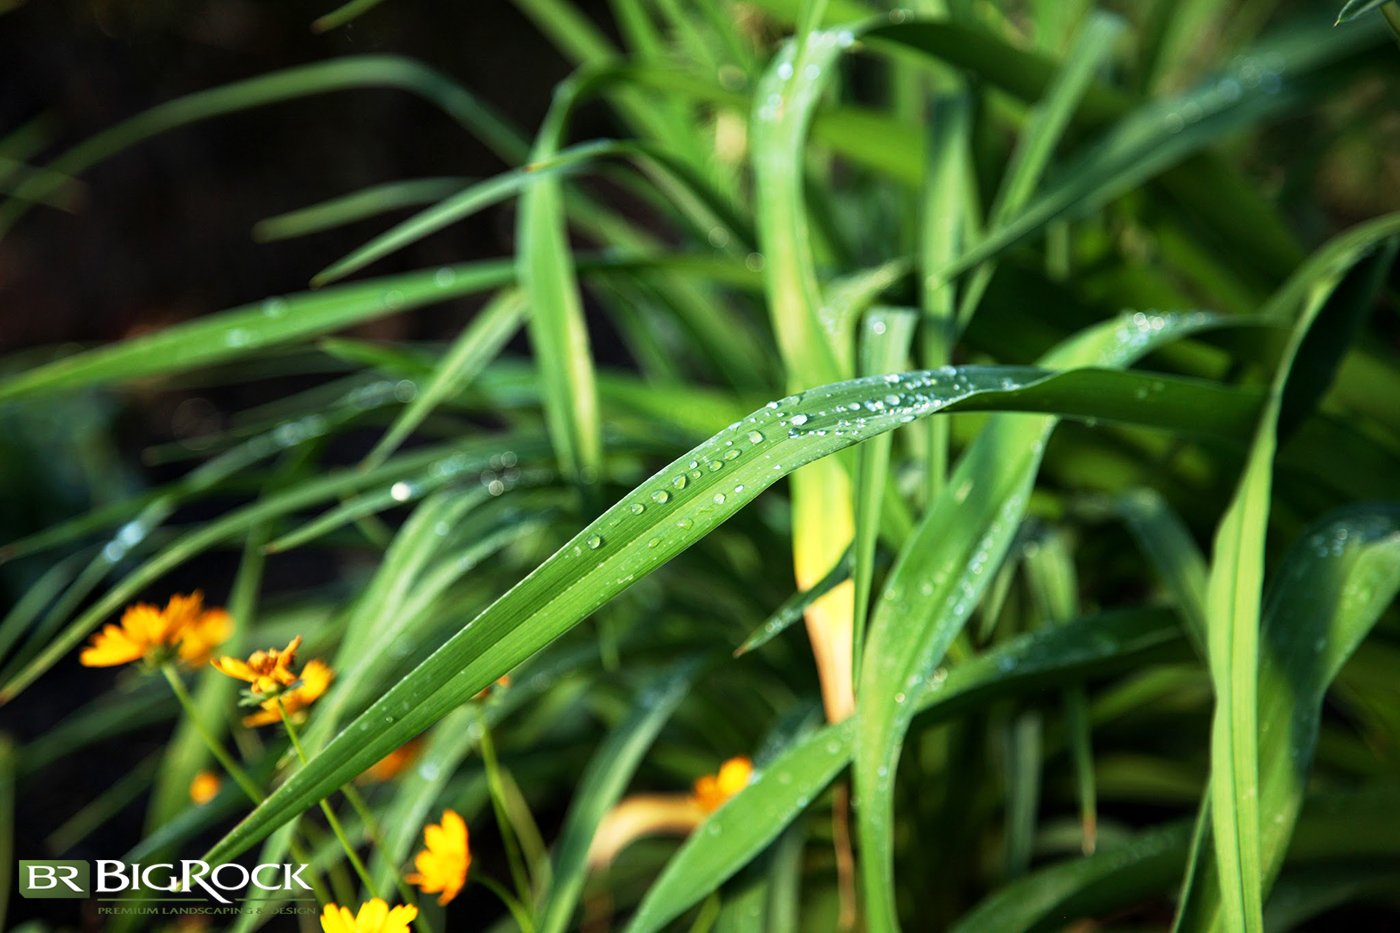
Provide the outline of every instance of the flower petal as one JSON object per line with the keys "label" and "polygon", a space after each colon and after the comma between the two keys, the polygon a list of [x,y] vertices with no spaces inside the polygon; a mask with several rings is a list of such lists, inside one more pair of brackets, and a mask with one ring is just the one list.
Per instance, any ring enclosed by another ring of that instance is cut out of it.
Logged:
{"label": "flower petal", "polygon": [[104,667],[120,665],[141,659],[145,655],[146,643],[131,638],[126,630],[115,625],[108,624],[98,633],[94,635],[91,644],[81,652],[79,660],[82,665],[92,667]]}

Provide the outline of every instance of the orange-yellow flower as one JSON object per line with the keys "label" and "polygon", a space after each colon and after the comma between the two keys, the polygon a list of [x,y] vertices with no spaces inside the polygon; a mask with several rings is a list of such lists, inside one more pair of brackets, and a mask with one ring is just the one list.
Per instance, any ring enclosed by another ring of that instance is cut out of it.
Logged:
{"label": "orange-yellow flower", "polygon": [[109,624],[93,636],[90,643],[80,654],[80,664],[91,667],[115,666],[141,660],[158,663],[176,655],[189,664],[202,664],[205,657],[229,636],[233,621],[223,609],[204,610],[202,592],[196,591],[189,595],[172,595],[164,608],[139,602],[125,609],[120,625]]}
{"label": "orange-yellow flower", "polygon": [[252,727],[281,722],[281,714],[278,709],[279,703],[289,716],[294,716],[309,706],[324,693],[334,678],[334,673],[328,665],[319,660],[312,660],[305,665],[295,685],[261,702],[259,711],[244,718],[243,725]]}
{"label": "orange-yellow flower", "polygon": [[587,857],[588,864],[595,869],[610,864],[617,854],[637,839],[658,834],[685,835],[700,827],[711,814],[748,785],[753,776],[753,766],[748,757],[733,757],[722,764],[717,774],[703,776],[695,780],[692,793],[636,794],[623,799],[607,813],[596,830]]}
{"label": "orange-yellow flower", "polygon": [[467,827],[461,816],[450,808],[443,812],[441,824],[429,824],[424,831],[424,838],[427,848],[416,855],[414,864],[417,871],[408,875],[406,880],[428,894],[441,892],[437,903],[445,905],[455,898],[464,884],[471,861]]}
{"label": "orange-yellow flower", "polygon": [[421,739],[413,739],[397,748],[364,772],[364,777],[379,782],[386,782],[394,778],[410,765],[420,753],[422,743]]}
{"label": "orange-yellow flower", "polygon": [[411,905],[398,905],[391,909],[383,899],[375,898],[361,905],[358,914],[352,914],[349,908],[338,906],[332,903],[325,905],[321,918],[321,925],[324,933],[408,933],[410,923],[418,916],[417,908]]}
{"label": "orange-yellow flower", "polygon": [[211,662],[216,669],[229,676],[249,682],[253,693],[266,696],[275,694],[294,683],[298,677],[290,670],[295,660],[295,654],[303,639],[298,635],[292,639],[284,649],[272,648],[256,651],[245,661],[226,656],[215,659]]}
{"label": "orange-yellow flower", "polygon": [[190,785],[189,794],[192,801],[201,806],[213,799],[217,794],[221,786],[221,779],[211,771],[201,771],[195,775]]}
{"label": "orange-yellow flower", "polygon": [[716,810],[728,800],[746,787],[752,778],[753,768],[751,761],[743,756],[730,759],[723,764],[716,775],[705,775],[695,781],[693,798],[705,811],[712,812]]}
{"label": "orange-yellow flower", "polygon": [[194,622],[188,625],[181,639],[178,651],[182,660],[192,667],[200,667],[208,661],[213,651],[227,641],[233,630],[233,619],[225,610],[216,608],[203,611]]}

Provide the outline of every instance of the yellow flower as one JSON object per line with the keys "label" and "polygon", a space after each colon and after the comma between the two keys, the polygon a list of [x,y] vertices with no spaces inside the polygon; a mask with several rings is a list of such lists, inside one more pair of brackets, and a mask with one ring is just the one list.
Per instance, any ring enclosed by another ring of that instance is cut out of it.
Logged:
{"label": "yellow flower", "polygon": [[296,685],[261,702],[261,710],[244,718],[243,723],[247,728],[281,722],[281,715],[278,710],[279,703],[290,717],[308,707],[324,693],[334,678],[334,673],[328,665],[319,660],[312,660],[306,664]]}
{"label": "yellow flower", "polygon": [[428,894],[441,892],[437,902],[444,906],[456,896],[464,884],[471,861],[467,827],[461,816],[450,808],[443,812],[441,824],[429,824],[423,832],[427,848],[416,855],[414,864],[417,871],[407,876],[406,880]]}
{"label": "yellow flower", "polygon": [[734,757],[723,763],[717,774],[703,776],[695,781],[692,793],[639,794],[627,797],[612,808],[598,825],[587,856],[587,863],[594,869],[606,866],[625,848],[637,839],[658,834],[687,835],[703,824],[709,815],[746,787],[752,778],[753,766],[748,757]]}
{"label": "yellow flower", "polygon": [[217,794],[221,785],[221,779],[211,771],[200,771],[193,779],[189,789],[189,794],[192,801],[201,806],[213,799]]}
{"label": "yellow flower", "polygon": [[228,676],[249,682],[253,693],[261,695],[273,695],[294,683],[297,679],[291,668],[302,639],[299,635],[292,639],[284,649],[271,648],[254,652],[246,662],[235,658],[224,656],[211,661],[214,667]]}
{"label": "yellow flower", "polygon": [[193,667],[200,667],[208,661],[213,651],[225,642],[232,635],[233,625],[232,617],[222,609],[211,609],[201,613],[195,621],[188,625],[181,639],[178,651],[182,661]]}
{"label": "yellow flower", "polygon": [[109,624],[93,636],[89,645],[80,654],[80,664],[91,667],[115,666],[141,660],[157,663],[176,655],[189,664],[202,664],[205,657],[229,636],[233,621],[223,609],[204,610],[202,592],[196,591],[188,596],[172,595],[164,609],[143,602],[126,608],[119,625]]}
{"label": "yellow flower", "polygon": [[746,757],[736,757],[728,760],[721,767],[717,775],[705,775],[695,781],[693,798],[707,812],[715,811],[728,800],[746,787],[752,778],[753,768],[751,761]]}
{"label": "yellow flower", "polygon": [[410,924],[417,916],[417,908],[410,905],[401,905],[390,908],[384,900],[376,898],[361,905],[357,915],[352,915],[350,909],[332,904],[326,904],[321,917],[321,925],[324,933],[408,933]]}
{"label": "yellow flower", "polygon": [[386,782],[394,778],[410,765],[420,754],[422,743],[421,739],[413,739],[397,748],[364,772],[363,777],[380,782]]}

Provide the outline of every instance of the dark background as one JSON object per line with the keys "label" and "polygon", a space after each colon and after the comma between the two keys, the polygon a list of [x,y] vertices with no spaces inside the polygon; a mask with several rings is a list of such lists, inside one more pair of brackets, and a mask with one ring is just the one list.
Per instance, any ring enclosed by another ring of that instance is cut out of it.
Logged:
{"label": "dark background", "polygon": [[[328,94],[215,119],[155,137],[85,174],[80,201],[71,215],[46,206],[34,210],[0,245],[0,353],[62,341],[106,341],[203,312],[306,287],[308,276],[382,228],[383,220],[298,240],[257,245],[249,230],[263,218],[380,182],[426,176],[488,176],[506,168],[495,155],[429,104],[403,91],[367,89]],[[387,2],[350,25],[317,36],[308,25],[336,3],[237,0],[32,0],[0,18],[0,137],[41,119],[54,142],[43,154],[49,156],[157,103],[290,66],[361,53],[402,54],[441,70],[493,105],[529,136],[542,118],[554,84],[569,72],[570,66],[511,2]],[[376,272],[510,253],[512,222],[506,211],[491,211],[376,266]],[[434,336],[404,331],[429,314],[391,318],[379,326],[383,336]],[[606,23],[605,3],[587,0],[576,5]],[[580,134],[591,133],[586,112]]]}
{"label": "dark background", "polygon": [[[509,167],[435,107],[402,90],[357,89],[274,105],[199,123],[157,136],[85,172],[71,213],[40,205],[0,241],[0,356],[66,344],[98,344],[274,294],[305,290],[310,275],[382,230],[406,211],[300,239],[255,243],[250,230],[259,220],[381,182],[429,176],[487,177]],[[31,0],[0,16],[0,140],[39,121],[48,144],[26,162],[42,164],[102,130],[163,101],[292,66],[363,53],[404,55],[442,71],[491,104],[529,137],[571,66],[508,0],[427,3],[391,0],[348,26],[317,36],[309,24],[337,4],[281,0]],[[88,508],[93,456],[106,456],[112,497],[181,475],[189,464],[150,465],[141,456],[150,445],[217,429],[225,415],[299,388],[285,379],[143,394],[126,406],[95,392],[72,399],[72,421],[15,413],[0,420],[0,545]],[[88,749],[19,781],[15,858],[46,858],[45,837],[168,739],[168,725],[158,725]],[[95,695],[94,682],[123,684],[121,671],[94,671],[63,662],[0,711],[0,731],[23,743],[43,734]],[[510,204],[488,210],[375,265],[367,275],[512,254],[514,212]],[[456,302],[419,313],[387,317],[355,329],[353,336],[393,339],[447,339],[472,314],[473,302]],[[143,836],[143,807],[139,800],[63,857],[117,858]],[[23,899],[12,889],[9,922],[41,917],[64,928],[102,929],[91,902]],[[237,555],[204,555],[162,582],[161,600],[173,587],[227,593]],[[56,555],[0,565],[0,614],[7,611]],[[276,560],[269,568],[269,591],[335,575],[335,569]],[[468,887],[455,914],[493,920],[499,905]],[[580,138],[611,131],[599,109],[581,112]],[[582,0],[575,4],[609,29],[605,2]],[[88,428],[118,448],[94,453],[82,438]],[[286,917],[267,929],[295,929]],[[201,508],[221,512],[229,503],[213,502]]]}

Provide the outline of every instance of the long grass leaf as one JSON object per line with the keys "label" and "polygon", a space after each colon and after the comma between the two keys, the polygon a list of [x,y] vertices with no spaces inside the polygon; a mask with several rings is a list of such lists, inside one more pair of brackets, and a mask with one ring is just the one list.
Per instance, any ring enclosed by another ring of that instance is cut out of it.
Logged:
{"label": "long grass leaf", "polygon": [[259,221],[253,226],[253,237],[260,242],[270,242],[305,236],[373,217],[387,212],[434,203],[459,191],[468,183],[466,178],[440,177],[415,179],[382,183]]}
{"label": "long grass leaf", "polygon": [[629,716],[618,724],[599,745],[580,777],[556,847],[550,883],[543,895],[538,921],[540,933],[559,933],[568,928],[585,881],[588,851],[599,824],[607,812],[621,797],[646,751],[689,690],[697,670],[693,662],[682,662],[679,669],[664,672],[642,688]]}
{"label": "long grass leaf", "polygon": [[[796,742],[765,767],[749,786],[713,816],[676,854],[650,889],[628,928],[628,933],[648,933],[661,928],[747,863],[813,802],[824,788],[850,761],[855,747],[856,719],[822,728]],[[1065,682],[1104,663],[1131,664],[1160,651],[1178,639],[1169,617],[1151,610],[1118,613],[1075,620],[1056,628],[1028,634],[917,684],[910,705],[934,717],[952,716],[953,712],[1056,682]]]}
{"label": "long grass leaf", "polygon": [[[859,726],[854,774],[859,803],[857,827],[863,857],[861,869],[869,921],[873,929],[897,930],[893,873],[894,779],[904,735],[912,715],[908,694],[943,657],[985,591],[1020,524],[1045,443],[1056,419],[1001,418],[984,428],[960,460],[942,494],[930,506],[888,576],[872,624],[859,682]],[[1092,365],[1122,367],[1154,347],[1191,332],[1192,326],[1183,319],[1159,325],[1144,318],[1141,328],[1110,323],[1076,336],[1047,356],[1046,365]]]}
{"label": "long grass leaf", "polygon": [[525,147],[519,136],[477,98],[444,75],[412,60],[389,56],[348,56],[325,62],[288,69],[175,99],[113,126],[63,154],[45,167],[49,174],[37,176],[17,191],[15,199],[0,206],[0,236],[4,235],[27,210],[29,201],[47,195],[56,187],[51,177],[77,176],[115,154],[160,133],[195,122],[274,103],[328,92],[369,87],[394,87],[423,96],[509,161],[520,161]]}
{"label": "long grass leaf", "polygon": [[[1211,734],[1210,808],[1222,920],[1233,929],[1258,930],[1263,926],[1262,909],[1267,874],[1262,863],[1260,812],[1259,701],[1259,641],[1265,541],[1269,518],[1278,425],[1294,365],[1304,348],[1320,346],[1308,340],[1315,321],[1325,312],[1348,316],[1357,297],[1324,280],[1311,304],[1302,309],[1275,377],[1235,495],[1217,530],[1207,586],[1207,652],[1217,699]],[[1372,294],[1379,281],[1364,267],[1356,277],[1367,280]],[[1304,267],[1292,281],[1316,281],[1312,270]],[[1323,342],[1320,352],[1332,360],[1337,354]]]}
{"label": "long grass leaf", "polygon": [[[922,373],[855,381],[817,389],[766,406],[679,458],[614,505],[384,694],[212,850],[212,857],[226,857],[246,849],[335,787],[378,760],[648,574],[699,540],[780,478],[807,463],[904,423],[953,406],[959,398],[1008,389],[1005,371]],[[1100,343],[1138,350],[1209,322],[1190,317],[1141,331],[1127,323],[1095,335]],[[852,403],[867,413],[852,419]]]}
{"label": "long grass leaf", "polygon": [[[531,312],[528,327],[543,392],[546,419],[563,473],[578,482],[595,482],[602,457],[601,422],[593,361],[573,255],[569,244],[560,179],[545,178],[528,188],[521,198],[517,230],[519,283]],[[537,163],[555,158],[572,104],[573,93],[557,95],[536,140],[530,161]]]}
{"label": "long grass leaf", "polygon": [[477,376],[501,350],[519,327],[526,310],[521,293],[512,290],[503,293],[481,310],[469,326],[463,330],[448,350],[430,378],[361,463],[363,468],[379,466],[441,402],[459,392]]}
{"label": "long grass leaf", "polygon": [[[139,594],[141,589],[193,556],[241,534],[265,521],[350,492],[386,483],[406,501],[415,489],[422,493],[488,467],[501,448],[500,440],[424,449],[395,458],[376,470],[352,470],[307,482],[240,509],[184,535],[138,567],[51,640],[39,654],[0,686],[0,703],[7,702],[81,642],[101,622]],[[524,457],[538,456],[540,442],[520,438],[511,446]]]}

